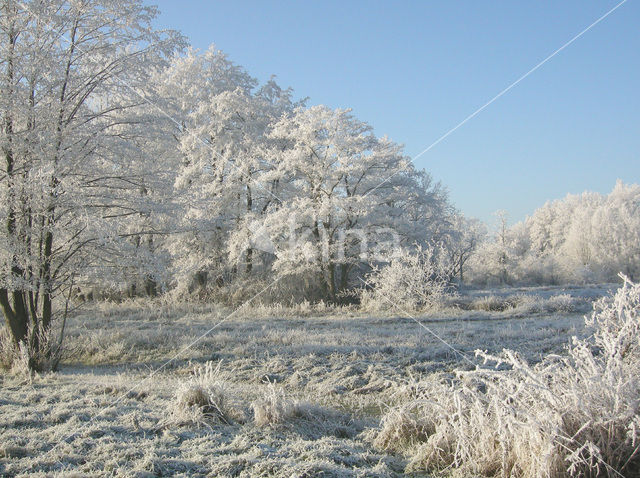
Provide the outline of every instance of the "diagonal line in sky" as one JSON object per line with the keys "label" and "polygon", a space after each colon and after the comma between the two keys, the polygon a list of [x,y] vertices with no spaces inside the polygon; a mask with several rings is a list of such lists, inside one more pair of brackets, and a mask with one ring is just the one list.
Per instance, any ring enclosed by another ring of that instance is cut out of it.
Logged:
{"label": "diagonal line in sky", "polygon": [[[573,43],[623,5],[628,0],[623,0],[616,5],[552,53],[533,67],[475,111],[469,115],[455,126],[449,130],[430,145],[411,159],[407,164],[407,166],[429,151],[489,106],[554,57]],[[403,170],[401,169],[386,178],[379,184],[364,195],[366,196],[377,189]]]}

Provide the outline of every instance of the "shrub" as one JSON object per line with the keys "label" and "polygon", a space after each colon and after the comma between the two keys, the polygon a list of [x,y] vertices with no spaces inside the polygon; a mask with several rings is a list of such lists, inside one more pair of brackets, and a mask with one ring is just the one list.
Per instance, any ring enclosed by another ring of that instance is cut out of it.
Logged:
{"label": "shrub", "polygon": [[410,457],[409,469],[439,470],[456,468],[463,473],[485,476],[542,477],[585,476],[636,476],[640,471],[640,338],[640,286],[625,279],[623,287],[612,297],[605,298],[595,303],[593,313],[585,322],[595,330],[591,339],[579,340],[574,338],[565,356],[549,356],[535,366],[531,366],[512,351],[506,350],[498,356],[476,352],[484,361],[501,366],[500,370],[478,368],[474,371],[457,373],[457,379],[451,384],[423,383],[416,393],[417,397],[392,410],[382,418],[381,429],[374,442],[378,447],[403,452]]}
{"label": "shrub", "polygon": [[497,296],[493,295],[489,295],[487,296],[483,296],[473,300],[471,304],[471,308],[475,310],[490,311],[504,311],[511,306],[503,299]]}
{"label": "shrub", "polygon": [[573,297],[568,294],[561,294],[550,297],[547,301],[546,309],[551,312],[563,312],[568,313],[576,311],[576,301]]}
{"label": "shrub", "polygon": [[34,372],[47,372],[56,370],[62,355],[62,349],[53,335],[53,331],[49,329],[45,333],[40,332],[32,335],[33,339],[28,343],[21,343],[16,347],[11,336],[9,330],[5,327],[0,328],[0,367],[18,375],[30,375]]}
{"label": "shrub", "polygon": [[171,425],[193,425],[198,426],[209,425],[213,423],[222,423],[229,424],[239,417],[237,413],[228,402],[224,384],[220,377],[220,364],[214,368],[213,362],[208,362],[201,366],[194,367],[193,374],[189,380],[180,384],[176,392],[174,400],[168,416],[160,425],[164,427]]}
{"label": "shrub", "polygon": [[531,314],[541,312],[543,307],[542,306],[543,299],[539,297],[533,295],[523,294],[516,294],[508,297],[507,301],[511,307],[519,312],[527,314]]}
{"label": "shrub", "polygon": [[361,290],[360,301],[364,310],[379,311],[392,309],[396,307],[407,310],[428,309],[440,306],[450,291],[450,279],[453,274],[452,266],[443,259],[443,252],[438,248],[434,247],[423,248],[417,246],[415,254],[405,250],[396,251],[388,264],[380,268],[375,267],[367,277],[368,289]]}
{"label": "shrub", "polygon": [[275,386],[275,384],[269,384],[267,391],[261,399],[255,401],[251,404],[254,415],[254,421],[257,426],[277,425],[288,421],[293,418],[304,416],[304,410],[307,406],[307,404],[302,403],[288,399],[282,389]]}

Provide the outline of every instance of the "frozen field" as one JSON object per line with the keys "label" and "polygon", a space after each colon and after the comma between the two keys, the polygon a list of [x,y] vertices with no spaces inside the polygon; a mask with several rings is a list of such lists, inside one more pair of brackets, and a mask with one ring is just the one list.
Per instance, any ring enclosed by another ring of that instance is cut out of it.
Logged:
{"label": "frozen field", "polygon": [[[440,312],[416,316],[422,325],[404,314],[373,317],[350,308],[325,310],[310,307],[294,311],[266,308],[236,313],[212,306],[182,305],[169,306],[146,301],[90,305],[69,320],[67,342],[68,352],[59,372],[29,379],[10,373],[1,376],[0,413],[0,476],[402,476],[407,460],[375,447],[372,442],[382,416],[417,380],[447,381],[453,369],[471,369],[476,348],[498,353],[507,346],[533,362],[544,354],[561,352],[572,336],[585,335],[583,316],[591,310],[591,300],[604,294],[610,287],[584,289],[531,289],[468,292]],[[202,393],[216,400],[202,400]],[[197,339],[215,326],[205,338]],[[466,355],[462,356],[442,341]]]}

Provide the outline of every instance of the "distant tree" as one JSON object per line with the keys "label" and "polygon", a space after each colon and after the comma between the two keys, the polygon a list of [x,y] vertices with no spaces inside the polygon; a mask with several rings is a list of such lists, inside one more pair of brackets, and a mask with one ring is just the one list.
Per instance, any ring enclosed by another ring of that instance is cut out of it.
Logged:
{"label": "distant tree", "polygon": [[452,273],[458,277],[460,283],[464,283],[464,272],[466,264],[477,250],[479,246],[485,238],[487,234],[486,226],[480,221],[474,218],[467,218],[461,214],[457,214],[452,217],[451,227],[451,231],[446,242],[446,248],[452,268]]}
{"label": "distant tree", "polygon": [[498,220],[498,226],[496,234],[496,242],[498,246],[498,252],[497,259],[499,266],[499,279],[501,284],[505,284],[509,283],[509,275],[508,264],[509,260],[508,245],[508,213],[504,210],[500,210],[495,213]]}
{"label": "distant tree", "polygon": [[519,282],[538,283],[553,283],[615,281],[620,271],[629,277],[637,277],[640,271],[640,185],[627,185],[618,181],[612,192],[605,196],[598,193],[588,192],[578,195],[569,195],[564,199],[547,203],[525,220],[508,228],[502,219],[494,241],[481,247],[473,259],[474,277],[478,280],[497,274],[504,278],[505,268],[501,266],[498,272],[492,258],[498,257],[498,263],[508,264],[509,278]]}
{"label": "distant tree", "polygon": [[598,266],[606,277],[612,278],[621,272],[632,280],[637,280],[640,275],[640,184],[626,185],[619,180],[611,193],[605,198],[604,202],[593,215],[591,222],[594,236],[593,243],[594,253]]}

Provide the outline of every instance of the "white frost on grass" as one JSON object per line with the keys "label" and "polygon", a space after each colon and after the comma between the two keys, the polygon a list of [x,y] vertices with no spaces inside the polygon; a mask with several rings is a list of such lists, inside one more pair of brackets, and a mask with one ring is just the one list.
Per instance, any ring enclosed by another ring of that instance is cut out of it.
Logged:
{"label": "white frost on grass", "polygon": [[[431,385],[434,371],[449,384],[456,379],[452,371],[464,367],[459,358],[410,319],[399,316],[370,317],[349,309],[326,308],[322,316],[314,315],[316,307],[307,305],[304,317],[282,308],[282,315],[271,314],[275,309],[262,307],[259,314],[248,311],[233,317],[148,381],[150,373],[230,312],[217,306],[192,304],[154,304],[144,300],[115,304],[96,304],[95,308],[69,318],[67,356],[59,373],[34,376],[32,382],[8,373],[0,375],[0,476],[312,476],[402,476],[412,457],[373,447],[368,437],[377,430],[384,411],[417,398],[417,384]],[[508,345],[530,361],[539,361],[542,353],[561,353],[570,335],[585,336],[584,324],[578,313],[538,313],[528,316],[510,309],[500,312],[455,309],[419,317],[443,338],[469,355],[480,346],[495,355]],[[543,292],[549,296],[566,292],[558,289]],[[522,290],[517,292],[537,296],[536,291]],[[574,298],[581,291],[569,291]]]}
{"label": "white frost on grass", "polygon": [[640,286],[625,280],[624,286],[612,297],[603,299],[594,304],[594,312],[585,322],[595,330],[591,339],[574,338],[565,355],[549,355],[536,365],[531,365],[516,352],[507,349],[496,355],[478,351],[479,358],[496,365],[496,369],[482,369],[457,373],[457,379],[449,383],[426,381],[417,384],[414,397],[389,411],[382,419],[382,426],[374,441],[378,448],[402,452],[410,458],[409,470],[457,470],[464,474],[487,476],[543,477],[584,476],[635,476],[640,470],[640,375]]}
{"label": "white frost on grass", "polygon": [[233,407],[229,400],[225,382],[220,375],[220,362],[215,366],[210,360],[203,365],[195,365],[191,377],[187,380],[179,383],[166,418],[160,421],[159,428],[169,428],[175,426],[212,426],[216,424],[230,424],[236,421],[243,422],[244,418],[241,413]]}

